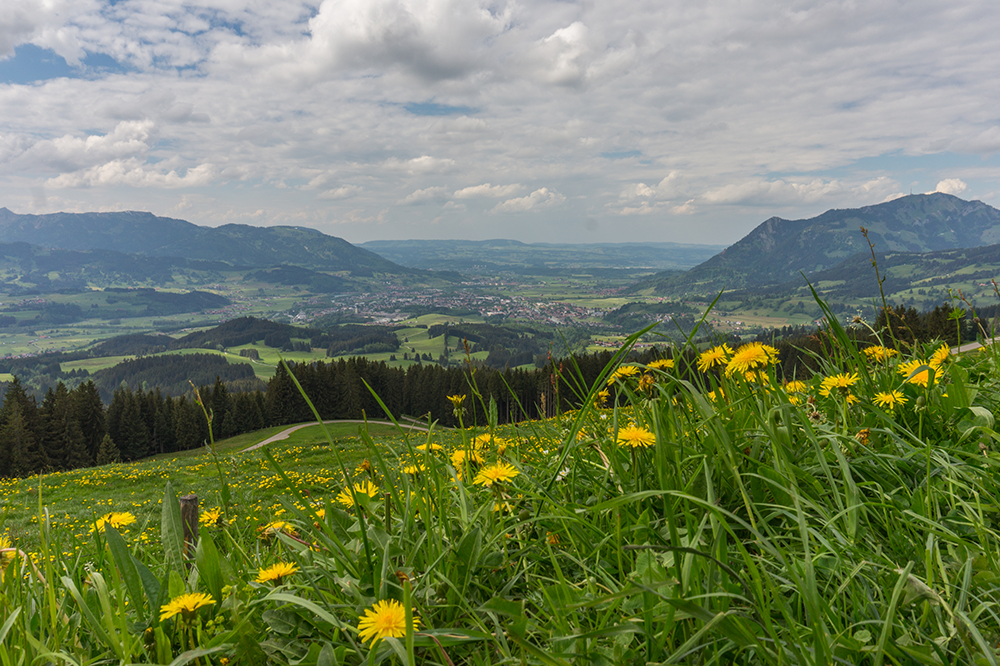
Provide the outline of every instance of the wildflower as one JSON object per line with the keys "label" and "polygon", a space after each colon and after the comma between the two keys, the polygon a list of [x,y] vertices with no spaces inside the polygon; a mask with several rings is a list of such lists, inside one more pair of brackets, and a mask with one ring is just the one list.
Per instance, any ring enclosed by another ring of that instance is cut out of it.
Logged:
{"label": "wildflower", "polygon": [[650,391],[655,383],[655,379],[652,374],[647,373],[642,375],[639,381],[638,386],[638,390],[645,392]]}
{"label": "wildflower", "polygon": [[[362,643],[371,640],[372,646],[380,640],[387,637],[393,637],[397,638],[406,636],[405,610],[400,602],[393,600],[383,600],[375,603],[371,609],[366,610],[363,616],[359,620],[358,629]],[[413,630],[417,628],[418,618],[413,616]]]}
{"label": "wildflower", "polygon": [[160,620],[161,622],[177,615],[181,615],[183,620],[188,621],[192,620],[199,609],[203,607],[215,604],[215,600],[210,595],[202,593],[187,593],[174,598],[166,604],[162,605],[160,611]]}
{"label": "wildflower", "polygon": [[298,571],[297,564],[280,562],[266,568],[261,568],[255,582],[260,583],[272,582],[277,585],[281,584],[282,579]]}
{"label": "wildflower", "polygon": [[442,450],[442,446],[436,443],[431,443],[427,444],[422,444],[415,447],[417,450],[424,451],[428,451],[433,452]]}
{"label": "wildflower", "polygon": [[208,509],[200,513],[199,518],[199,524],[207,526],[220,526],[223,524],[222,509],[218,507]]}
{"label": "wildflower", "polygon": [[858,432],[855,437],[860,444],[864,445],[868,445],[870,436],[870,428],[865,428]]}
{"label": "wildflower", "polygon": [[615,384],[618,380],[623,381],[634,376],[639,373],[639,368],[635,366],[630,365],[628,366],[620,366],[610,375],[606,382],[608,386]]}
{"label": "wildflower", "polygon": [[853,385],[860,379],[857,373],[840,373],[823,379],[820,385],[820,395],[824,396],[828,396],[835,390],[842,394],[849,395],[849,388]]}
{"label": "wildflower", "polygon": [[283,532],[290,535],[296,534],[292,525],[284,521],[277,520],[268,523],[262,527],[260,536],[263,538],[267,538],[275,536],[279,533]]}
{"label": "wildflower", "polygon": [[655,435],[647,429],[633,425],[628,426],[618,430],[617,441],[620,445],[628,446],[633,448],[642,448],[651,446],[655,444]]}
{"label": "wildflower", "polygon": [[[15,556],[15,550],[12,542],[6,534],[2,534],[0,537],[0,558],[0,566],[6,566]],[[2,575],[2,571],[0,571],[0,575]]]}
{"label": "wildflower", "polygon": [[941,345],[931,356],[928,362],[928,365],[938,371],[941,367],[950,356],[950,348],[946,345]]}
{"label": "wildflower", "polygon": [[595,393],[594,404],[595,407],[599,407],[603,405],[609,397],[609,390],[604,389]]}
{"label": "wildflower", "polygon": [[461,468],[467,462],[471,464],[478,465],[482,464],[484,461],[483,457],[473,449],[468,450],[460,449],[453,452],[450,458],[453,466],[457,469]]}
{"label": "wildflower", "polygon": [[898,354],[897,350],[878,345],[874,346],[866,347],[862,351],[870,362],[883,362]]}
{"label": "wildflower", "polygon": [[560,538],[558,534],[550,531],[546,533],[546,539],[549,545],[554,546],[558,546],[560,543]]}
{"label": "wildflower", "polygon": [[374,485],[371,481],[367,480],[353,484],[354,495],[347,489],[342,490],[338,495],[336,499],[337,502],[347,507],[351,507],[355,505],[355,495],[359,495],[364,494],[373,499],[379,496],[380,491],[378,487]]}
{"label": "wildflower", "polygon": [[105,525],[109,525],[116,529],[135,523],[136,519],[134,515],[128,512],[111,512],[98,519],[94,524],[91,531],[94,532],[103,532]]}
{"label": "wildflower", "polygon": [[355,468],[355,472],[359,474],[369,474],[372,472],[373,468],[369,460],[366,458]]}
{"label": "wildflower", "polygon": [[403,473],[412,476],[416,476],[427,468],[422,464],[413,464],[402,467]]}
{"label": "wildflower", "polygon": [[918,359],[914,359],[900,364],[897,370],[909,383],[916,384],[926,388],[930,379],[929,369],[929,365],[923,361]]}
{"label": "wildflower", "polygon": [[495,483],[500,483],[510,481],[519,474],[518,470],[506,462],[501,461],[493,465],[486,467],[479,471],[474,480],[474,483],[488,487]]}
{"label": "wildflower", "polygon": [[723,344],[709,349],[699,355],[697,366],[699,371],[706,372],[712,368],[727,363],[733,354],[733,351],[728,344]]}
{"label": "wildflower", "polygon": [[451,402],[453,406],[456,411],[462,409],[464,402],[466,398],[466,395],[463,394],[459,395],[450,395],[446,398]]}
{"label": "wildflower", "polygon": [[805,392],[808,387],[806,383],[798,380],[794,380],[786,383],[783,388],[788,393],[800,393]]}
{"label": "wildflower", "polygon": [[725,371],[728,376],[738,373],[743,373],[765,367],[777,359],[778,351],[774,347],[760,343],[754,342],[742,346],[736,351],[728,362]]}
{"label": "wildflower", "polygon": [[908,401],[901,391],[894,390],[887,392],[877,392],[873,400],[874,404],[891,412],[898,406],[905,404]]}
{"label": "wildflower", "polygon": [[658,359],[647,364],[647,367],[651,369],[669,370],[675,368],[675,361],[672,359]]}

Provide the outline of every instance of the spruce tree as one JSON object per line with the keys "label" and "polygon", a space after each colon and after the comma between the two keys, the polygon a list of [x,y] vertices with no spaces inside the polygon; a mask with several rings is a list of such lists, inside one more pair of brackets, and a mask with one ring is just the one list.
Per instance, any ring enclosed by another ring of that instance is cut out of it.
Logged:
{"label": "spruce tree", "polygon": [[96,458],[96,465],[105,465],[118,462],[120,461],[120,453],[118,448],[110,436],[105,434],[99,446]]}

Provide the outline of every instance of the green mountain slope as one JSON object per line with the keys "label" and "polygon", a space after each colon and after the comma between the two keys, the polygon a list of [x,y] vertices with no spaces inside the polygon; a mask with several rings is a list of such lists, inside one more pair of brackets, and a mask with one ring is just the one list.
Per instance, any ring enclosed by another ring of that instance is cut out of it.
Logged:
{"label": "green mountain slope", "polygon": [[261,268],[285,264],[326,271],[345,271],[357,276],[369,276],[375,273],[416,274],[414,269],[402,267],[372,252],[357,247],[340,238],[330,236],[316,230],[296,227],[259,227],[231,224],[216,228],[198,226],[187,221],[156,216],[146,212],[77,213],[58,213],[43,215],[20,215],[0,207],[0,243],[24,243],[66,250],[105,250],[161,257],[177,257],[192,260],[224,261],[236,266]]}
{"label": "green mountain slope", "polygon": [[691,293],[707,294],[724,289],[745,289],[794,281],[802,273],[808,276],[834,267],[853,255],[870,251],[858,228],[863,226],[869,230],[869,236],[877,251],[919,253],[958,248],[975,248],[1000,242],[1000,211],[978,201],[968,202],[947,194],[910,195],[890,202],[856,209],[830,210],[817,217],[803,220],[786,220],[774,217],[766,221],[737,243],[681,276],[655,276],[635,286],[635,291],[652,288],[656,293],[676,295]]}

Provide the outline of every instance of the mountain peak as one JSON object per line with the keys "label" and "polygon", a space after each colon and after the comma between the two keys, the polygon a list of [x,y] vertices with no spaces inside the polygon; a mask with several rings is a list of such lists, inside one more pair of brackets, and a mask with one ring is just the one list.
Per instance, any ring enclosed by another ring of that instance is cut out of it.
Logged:
{"label": "mountain peak", "polygon": [[909,195],[890,201],[854,209],[832,209],[814,218],[793,220],[771,217],[759,225],[738,242],[681,276],[654,276],[634,289],[641,289],[653,286],[661,293],[706,293],[729,289],[751,288],[783,283],[833,267],[855,254],[869,251],[868,243],[859,231],[862,226],[868,230],[868,238],[878,252],[926,252],[950,249],[980,247],[1000,242],[1000,211],[978,201],[967,201],[945,193]]}

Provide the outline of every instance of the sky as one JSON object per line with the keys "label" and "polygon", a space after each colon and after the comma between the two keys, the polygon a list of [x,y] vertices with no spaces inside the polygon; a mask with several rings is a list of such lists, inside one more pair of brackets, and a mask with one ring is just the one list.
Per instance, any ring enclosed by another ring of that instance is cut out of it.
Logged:
{"label": "sky", "polygon": [[771,215],[794,219],[891,200],[904,194],[941,191],[1000,207],[1000,3],[986,1],[806,0],[584,0],[4,0],[0,15],[0,204],[18,213],[142,210],[210,226],[232,223],[309,226],[348,240],[511,238],[527,242],[633,242],[734,243]]}

